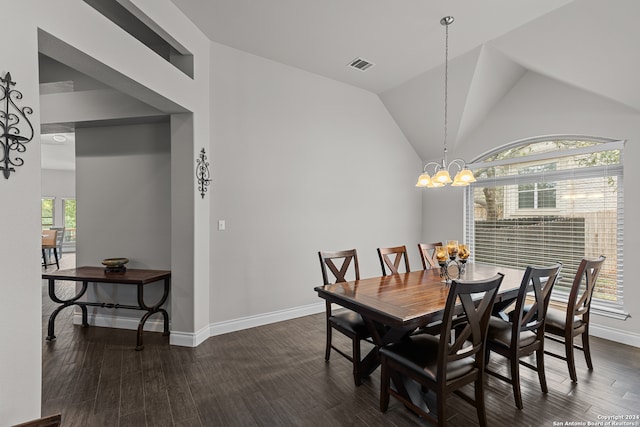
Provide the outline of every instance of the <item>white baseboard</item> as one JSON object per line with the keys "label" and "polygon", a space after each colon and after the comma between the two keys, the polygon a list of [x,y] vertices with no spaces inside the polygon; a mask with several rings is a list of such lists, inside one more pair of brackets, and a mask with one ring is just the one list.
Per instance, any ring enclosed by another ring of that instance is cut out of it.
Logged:
{"label": "white baseboard", "polygon": [[[210,337],[296,318],[308,315],[324,312],[326,305],[322,302],[283,310],[219,322],[210,324],[193,333],[172,330],[170,336],[170,344],[185,347],[196,347]],[[593,336],[628,345],[640,348],[640,334],[603,326],[591,324],[589,333]],[[88,323],[92,326],[137,330],[140,318],[106,316],[89,314]],[[145,324],[144,331],[163,332],[163,322],[161,317],[157,319],[149,319]],[[73,323],[77,325],[81,324],[81,313],[74,313]]]}
{"label": "white baseboard", "polygon": [[[130,317],[126,317],[112,316],[100,314],[94,314],[88,313],[87,320],[90,326],[104,327],[131,330],[137,330],[141,317],[136,318]],[[161,313],[158,319],[151,318],[146,321],[144,327],[144,331],[157,332],[164,332],[164,324]],[[73,314],[73,325],[82,325],[82,316],[81,311]]]}
{"label": "white baseboard", "polygon": [[608,327],[606,326],[601,326],[591,323],[589,329],[590,336],[593,336],[612,341],[640,348],[640,334]]}
{"label": "white baseboard", "polygon": [[209,336],[214,336],[236,331],[269,324],[292,319],[308,315],[320,313],[325,311],[325,304],[322,302],[289,309],[281,310],[274,312],[257,315],[215,323],[209,324]]}
{"label": "white baseboard", "polygon": [[170,340],[170,344],[174,345],[190,347],[195,347],[203,342],[208,338],[214,336],[269,324],[292,319],[308,315],[324,312],[326,305],[322,302],[288,309],[220,322],[209,324],[195,333],[171,331]]}
{"label": "white baseboard", "polygon": [[196,347],[203,342],[209,337],[209,326],[207,325],[194,333],[175,331],[171,331],[170,338],[170,345],[180,346],[185,347]]}

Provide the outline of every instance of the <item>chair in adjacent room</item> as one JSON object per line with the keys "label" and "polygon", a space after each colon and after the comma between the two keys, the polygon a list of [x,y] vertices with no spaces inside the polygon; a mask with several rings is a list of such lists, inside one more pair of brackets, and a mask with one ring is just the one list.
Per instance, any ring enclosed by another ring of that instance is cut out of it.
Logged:
{"label": "chair in adjacent room", "polygon": [[[395,274],[399,274],[402,260],[404,260],[404,264],[405,272],[410,272],[410,268],[406,246],[402,246],[385,248],[378,248],[377,250],[381,264],[382,274],[384,276]],[[392,256],[395,255],[391,261],[390,255]],[[386,272],[388,268],[389,272]]]}
{"label": "chair in adjacent room", "polygon": [[[544,368],[544,336],[545,318],[552,290],[558,278],[562,265],[558,263],[549,267],[527,267],[523,277],[515,304],[515,308],[509,315],[507,320],[493,316],[490,321],[487,337],[486,354],[486,360],[488,364],[490,352],[494,352],[503,356],[509,360],[511,379],[499,373],[487,370],[487,373],[511,384],[516,405],[519,409],[523,408],[520,384],[519,366],[523,365],[537,372],[543,394],[548,392]],[[519,359],[529,355],[536,352],[536,367]]]}
{"label": "chair in adjacent room", "polygon": [[59,263],[57,245],[57,240],[56,242],[57,234],[57,230],[42,230],[42,249],[43,267],[54,264],[49,262],[49,258],[47,255],[47,251],[52,250],[55,258],[55,264],[59,270]]}
{"label": "chair in adjacent room", "polygon": [[[333,349],[352,362],[354,381],[357,386],[361,384],[361,377],[359,369],[361,354],[361,341],[369,339],[371,335],[363,319],[359,314],[345,308],[334,312],[331,303],[327,299],[326,304],[326,339],[325,360],[329,362],[331,349]],[[335,282],[330,278],[327,269],[331,272],[336,283],[347,281],[347,276],[350,270],[350,266],[354,266],[351,270],[355,280],[360,280],[357,252],[355,249],[339,251],[319,251],[319,256],[324,286]],[[348,337],[352,343],[351,355],[336,347],[332,342],[332,333],[334,329]],[[340,266],[336,266],[336,261]]]}
{"label": "chair in adjacent room", "polygon": [[[401,401],[404,405],[424,418],[442,427],[446,424],[446,395],[454,392],[476,407],[479,423],[483,426],[487,425],[484,401],[484,353],[487,328],[498,289],[504,277],[500,273],[491,278],[479,281],[453,281],[448,294],[439,335],[413,335],[400,342],[380,348],[382,371],[380,401],[380,408],[383,413],[388,409],[390,395]],[[468,322],[452,334],[453,325],[458,299]],[[458,390],[470,383],[474,383],[476,395],[472,398]],[[428,408],[424,396],[430,401],[435,394],[435,404]],[[479,298],[479,293],[485,293]]]}
{"label": "chair in adjacent room", "polygon": [[[593,370],[589,344],[589,327],[591,302],[594,289],[603,264],[606,258],[602,256],[596,259],[583,259],[578,268],[572,285],[567,304],[564,310],[552,307],[548,309],[545,327],[545,334],[546,338],[565,344],[565,357],[548,351],[545,352],[550,355],[567,361],[570,377],[573,382],[577,382],[574,348],[583,351],[588,369]],[[574,338],[580,335],[582,339],[582,346],[574,344]]]}
{"label": "chair in adjacent room", "polygon": [[442,246],[442,242],[437,242],[435,243],[429,243],[425,244],[421,243],[418,244],[418,248],[421,256],[422,265],[424,270],[426,270],[439,267],[439,266],[435,258],[435,248],[438,246]]}
{"label": "chair in adjacent room", "polygon": [[63,255],[62,248],[63,243],[65,234],[65,227],[63,226],[54,226],[50,227],[51,230],[55,230],[57,231],[56,240],[56,246],[58,250],[58,259],[62,259]]}

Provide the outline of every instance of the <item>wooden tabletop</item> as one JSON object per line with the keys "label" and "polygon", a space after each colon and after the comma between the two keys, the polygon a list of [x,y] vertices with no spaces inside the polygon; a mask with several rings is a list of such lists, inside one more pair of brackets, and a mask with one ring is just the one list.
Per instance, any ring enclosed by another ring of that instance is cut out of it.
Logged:
{"label": "wooden tabletop", "polygon": [[[321,286],[314,288],[321,298],[353,310],[373,320],[392,327],[407,329],[425,325],[441,317],[448,295],[449,285],[442,282],[439,268],[427,269],[408,273],[364,279]],[[499,272],[505,275],[499,290],[497,301],[516,298],[524,271],[511,268],[469,263],[460,280],[475,280],[488,279]]]}
{"label": "wooden tabletop", "polygon": [[166,279],[171,277],[171,271],[165,270],[131,269],[127,268],[125,272],[112,272],[106,273],[104,267],[83,266],[72,269],[60,270],[41,274],[43,279],[48,279],[78,281],[87,281],[105,283],[132,284],[147,284]]}

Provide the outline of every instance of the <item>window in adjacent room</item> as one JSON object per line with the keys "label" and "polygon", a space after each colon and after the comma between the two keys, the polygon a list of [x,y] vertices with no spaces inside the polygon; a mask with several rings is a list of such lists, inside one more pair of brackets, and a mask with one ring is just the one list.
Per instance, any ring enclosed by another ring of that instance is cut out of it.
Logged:
{"label": "window in adjacent room", "polygon": [[542,138],[520,141],[490,153],[472,165],[477,181],[466,189],[465,236],[471,247],[473,260],[477,262],[523,268],[529,265],[550,265],[558,261],[563,262],[562,279],[555,287],[553,299],[565,300],[582,257],[594,258],[602,254],[607,257],[594,294],[594,309],[613,315],[622,311],[623,235],[623,142],[600,138],[564,137],[559,138]]}
{"label": "window in adjacent room", "polygon": [[75,246],[76,240],[76,199],[63,199],[64,224],[65,230],[64,240],[63,244],[67,245]]}
{"label": "window in adjacent room", "polygon": [[48,228],[54,225],[54,203],[55,199],[47,197],[48,198],[41,198],[41,222],[42,228]]}

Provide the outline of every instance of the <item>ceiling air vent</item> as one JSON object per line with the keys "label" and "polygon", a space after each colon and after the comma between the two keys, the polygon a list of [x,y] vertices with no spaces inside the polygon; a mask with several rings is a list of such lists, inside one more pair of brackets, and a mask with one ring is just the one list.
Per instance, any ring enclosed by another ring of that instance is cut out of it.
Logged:
{"label": "ceiling air vent", "polygon": [[356,69],[364,72],[365,71],[370,68],[374,66],[374,64],[364,59],[360,58],[357,58],[350,62],[349,66]]}

